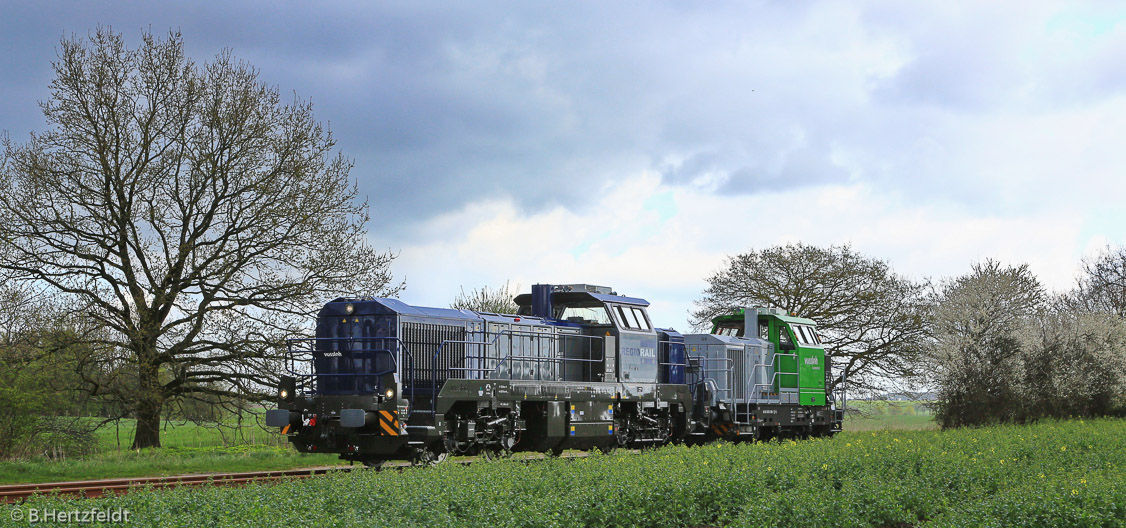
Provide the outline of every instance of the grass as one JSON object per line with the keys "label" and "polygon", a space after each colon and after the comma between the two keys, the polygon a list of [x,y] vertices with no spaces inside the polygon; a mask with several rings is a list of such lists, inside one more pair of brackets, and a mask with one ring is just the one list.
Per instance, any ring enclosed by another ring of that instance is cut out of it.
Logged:
{"label": "grass", "polygon": [[81,458],[53,461],[34,460],[0,462],[0,484],[29,483],[190,474],[277,470],[342,464],[336,455],[298,453],[290,447],[242,446],[241,447],[219,448],[170,447],[155,449],[112,451]]}
{"label": "grass", "polygon": [[[241,423],[233,422],[218,424],[197,424],[189,421],[175,420],[162,422],[161,435],[162,446],[203,448],[204,447],[257,446],[284,447],[289,443],[272,428],[268,430],[259,426],[253,415],[249,419]],[[123,419],[117,427],[111,424],[96,430],[95,435],[99,452],[128,449],[132,442],[135,430],[135,420]]]}
{"label": "grass", "polygon": [[899,401],[851,401],[847,403],[851,412],[846,415],[843,427],[844,431],[912,430],[938,429],[933,414],[925,402]]}
{"label": "grass", "polygon": [[335,454],[303,454],[296,452],[280,434],[260,427],[252,420],[243,424],[202,425],[181,421],[164,421],[161,435],[162,449],[130,450],[135,424],[133,420],[123,420],[118,429],[111,425],[95,431],[96,451],[91,455],[54,460],[39,457],[26,460],[0,461],[0,484],[33,483],[72,480],[82,480],[206,473],[276,470],[344,464]]}
{"label": "grass", "polygon": [[128,509],[135,524],[146,526],[257,526],[261,525],[376,526],[511,526],[516,527],[645,526],[801,526],[805,528],[887,526],[1126,526],[1126,421],[1106,419],[940,431],[934,430],[845,432],[832,439],[731,445],[724,443],[695,448],[669,447],[634,455],[622,453],[570,460],[550,459],[528,464],[512,461],[383,472],[362,471],[300,481],[233,488],[205,488],[139,492],[117,497],[76,502],[40,498],[22,508]]}
{"label": "grass", "polygon": [[[297,453],[280,434],[260,427],[256,418],[252,416],[241,424],[233,423],[201,425],[185,421],[165,421],[162,427],[161,438],[163,448],[134,451],[128,449],[132,441],[135,425],[134,420],[123,420],[117,425],[104,426],[95,433],[96,449],[93,455],[57,460],[38,458],[21,461],[0,461],[0,484],[26,483],[202,473],[272,470],[343,464],[335,455],[322,454],[314,455]],[[850,406],[861,410],[860,415],[848,415],[844,427],[846,431],[863,431],[893,429],[933,429],[934,424],[922,405],[915,402],[851,402]]]}

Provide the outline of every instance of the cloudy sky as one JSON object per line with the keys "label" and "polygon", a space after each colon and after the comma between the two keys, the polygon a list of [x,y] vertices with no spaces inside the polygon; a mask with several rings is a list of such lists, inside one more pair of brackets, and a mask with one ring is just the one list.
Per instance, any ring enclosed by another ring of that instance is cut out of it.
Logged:
{"label": "cloudy sky", "polygon": [[152,2],[0,2],[0,128],[18,139],[45,126],[36,102],[45,99],[59,38],[109,25],[136,46],[142,31],[180,30],[192,57],[203,62],[225,48],[261,69],[261,80],[314,101],[318,118],[330,124],[372,209],[372,243],[399,253],[393,271],[408,284],[402,298],[412,304],[446,306],[461,286],[588,282],[649,299],[655,323],[684,329],[693,302],[728,255],[783,243],[847,244],[911,277],[950,277],[967,271],[971,262],[987,258],[1029,265],[1055,291],[1071,287],[1082,256],[1126,239],[1126,6],[1111,2],[906,2],[500,3],[182,2],[177,8]]}

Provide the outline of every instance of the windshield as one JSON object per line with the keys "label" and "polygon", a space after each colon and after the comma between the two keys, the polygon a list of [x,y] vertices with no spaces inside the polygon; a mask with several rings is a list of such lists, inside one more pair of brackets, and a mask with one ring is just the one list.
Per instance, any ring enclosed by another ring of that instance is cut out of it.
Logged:
{"label": "windshield", "polygon": [[605,307],[600,305],[588,306],[570,305],[556,308],[557,318],[564,320],[581,324],[592,325],[610,325],[611,321]]}
{"label": "windshield", "polygon": [[822,344],[819,336],[816,332],[814,327],[802,324],[792,324],[795,335],[800,344],[811,346],[818,346]]}
{"label": "windshield", "polygon": [[719,326],[714,333],[718,335],[736,337],[740,336],[742,332],[742,328],[737,326]]}

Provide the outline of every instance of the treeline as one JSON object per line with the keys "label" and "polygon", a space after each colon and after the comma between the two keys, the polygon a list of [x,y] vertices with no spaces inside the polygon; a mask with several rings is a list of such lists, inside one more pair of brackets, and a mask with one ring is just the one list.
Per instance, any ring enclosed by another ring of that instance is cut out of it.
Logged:
{"label": "treeline", "polygon": [[932,334],[922,376],[940,389],[935,413],[944,427],[1005,422],[1023,422],[1048,417],[1094,416],[1123,413],[1126,402],[1126,330],[1124,285],[1094,271],[1104,269],[1126,270],[1126,251],[1107,252],[1084,266],[1085,274],[1074,291],[1050,296],[1026,265],[1004,266],[992,260],[974,265],[970,273],[944,283],[935,303]]}
{"label": "treeline", "polygon": [[966,275],[944,280],[913,280],[894,272],[887,262],[858,254],[847,246],[820,247],[796,244],[758,250],[730,257],[723,269],[708,278],[708,286],[693,313],[694,325],[703,330],[712,317],[742,306],[774,306],[817,320],[838,377],[834,386],[846,379],[851,390],[867,393],[936,391],[936,418],[943,427],[1029,421],[1050,417],[1060,418],[1126,414],[1126,248],[1109,249],[1082,263],[1075,288],[1063,293],[1049,293],[1025,264],[1009,266],[990,260],[974,264]]}
{"label": "treeline", "polygon": [[[0,459],[42,456],[57,458],[86,454],[96,449],[94,433],[97,428],[133,417],[132,406],[137,380],[136,371],[121,351],[104,345],[99,338],[99,332],[58,298],[52,298],[32,289],[0,284],[0,363],[5,367],[0,370]],[[248,400],[225,400],[204,397],[174,399],[163,409],[163,418],[205,423],[219,422],[255,404]],[[162,376],[168,380],[173,376],[169,373]]]}

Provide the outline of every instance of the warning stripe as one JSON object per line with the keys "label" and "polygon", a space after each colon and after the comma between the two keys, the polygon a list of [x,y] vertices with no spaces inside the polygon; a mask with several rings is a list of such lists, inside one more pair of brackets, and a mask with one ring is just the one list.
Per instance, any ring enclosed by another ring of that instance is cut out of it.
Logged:
{"label": "warning stripe", "polygon": [[719,436],[724,436],[728,434],[729,428],[729,424],[714,424],[711,428],[713,432],[714,432]]}
{"label": "warning stripe", "polygon": [[395,411],[379,411],[379,422],[382,429],[387,435],[394,436],[399,436],[400,425]]}

